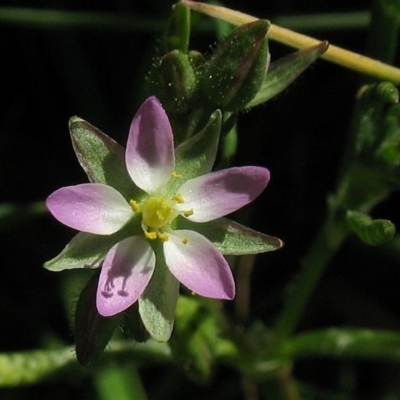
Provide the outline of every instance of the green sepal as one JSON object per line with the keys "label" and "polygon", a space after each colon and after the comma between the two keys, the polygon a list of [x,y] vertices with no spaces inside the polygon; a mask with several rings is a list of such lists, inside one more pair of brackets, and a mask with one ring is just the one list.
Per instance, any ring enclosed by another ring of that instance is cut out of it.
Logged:
{"label": "green sepal", "polygon": [[148,76],[149,91],[158,98],[167,112],[171,116],[188,113],[193,106],[193,102],[197,91],[197,78],[190,61],[188,55],[178,50],[173,50],[162,57],[162,58],[155,62]]}
{"label": "green sepal", "polygon": [[106,184],[113,187],[128,199],[134,198],[137,199],[143,196],[143,192],[134,185],[127,171],[125,164],[125,149],[110,137],[95,127],[80,118],[75,116],[70,119],[69,126],[73,147],[79,162],[89,178],[90,182]]}
{"label": "green sepal", "polygon": [[171,273],[167,267],[163,255],[162,248],[160,243],[156,243],[156,266],[151,280],[139,300],[139,312],[143,323],[150,336],[157,341],[162,342],[167,342],[170,338],[174,324],[174,318],[176,305],[179,294],[179,282]]}
{"label": "green sepal", "polygon": [[81,365],[86,365],[96,360],[100,357],[118,325],[120,324],[123,314],[121,313],[111,317],[103,317],[98,313],[96,305],[96,296],[99,274],[99,272],[95,272],[91,277],[81,293],[77,304],[75,318],[75,346],[77,358]]}
{"label": "green sepal", "polygon": [[252,99],[258,91],[265,77],[267,68],[268,50],[268,41],[266,37],[270,26],[270,22],[265,20],[259,20],[251,23],[242,25],[238,27],[218,45],[212,57],[206,64],[203,71],[200,86],[208,100],[217,107],[221,107],[227,111],[237,111],[244,108]]}
{"label": "green sepal", "polygon": [[44,267],[49,270],[57,272],[68,269],[83,268],[97,268],[100,262],[105,256],[111,247],[125,238],[139,234],[141,230],[138,218],[134,218],[127,225],[117,232],[111,235],[98,235],[81,232],[74,236],[73,238],[61,252],[59,255],[45,263]]}
{"label": "green sepal", "polygon": [[258,232],[226,218],[222,218],[206,223],[195,223],[178,216],[176,229],[187,229],[196,231],[208,238],[219,251],[225,255],[239,255],[263,253],[280,249],[283,245],[283,241],[275,237]]}
{"label": "green sepal", "polygon": [[221,123],[222,117],[221,113],[218,109],[210,117],[206,125],[200,132],[181,143],[175,150],[175,170],[177,177],[170,180],[166,190],[173,195],[176,194],[177,189],[186,181],[192,178],[206,174],[210,172],[214,164],[216,157],[221,129]]}
{"label": "green sepal", "polygon": [[189,8],[182,3],[176,3],[173,7],[173,11],[168,22],[167,27],[162,39],[162,44],[163,52],[167,53],[168,52],[174,50],[178,50],[186,54],[188,51],[190,36],[191,14]]}
{"label": "green sepal", "polygon": [[258,92],[255,96],[246,106],[247,109],[263,103],[271,99],[284,90],[306,69],[329,48],[328,42],[324,41],[317,45],[295,52],[272,63],[271,64]]}
{"label": "green sepal", "polygon": [[380,245],[392,240],[396,233],[395,225],[390,220],[377,219],[373,219],[368,215],[359,212],[348,210],[346,216],[347,223],[352,231],[365,243],[372,246]]}

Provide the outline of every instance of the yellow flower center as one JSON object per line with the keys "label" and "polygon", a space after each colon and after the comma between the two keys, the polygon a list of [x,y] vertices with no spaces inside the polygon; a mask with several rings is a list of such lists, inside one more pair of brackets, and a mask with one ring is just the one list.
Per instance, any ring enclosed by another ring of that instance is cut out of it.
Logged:
{"label": "yellow flower center", "polygon": [[176,213],[174,211],[174,203],[170,200],[162,196],[153,196],[148,199],[142,206],[142,219],[144,224],[148,227],[154,229],[158,229],[162,227],[166,224],[170,222],[176,217]]}

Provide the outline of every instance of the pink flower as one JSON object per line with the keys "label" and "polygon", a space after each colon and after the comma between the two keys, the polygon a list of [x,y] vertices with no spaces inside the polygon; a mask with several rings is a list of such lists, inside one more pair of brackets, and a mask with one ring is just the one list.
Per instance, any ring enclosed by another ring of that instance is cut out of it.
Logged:
{"label": "pink flower", "polygon": [[269,180],[269,170],[259,167],[237,167],[214,172],[187,180],[178,186],[174,184],[185,171],[175,171],[175,155],[172,130],[167,115],[156,97],[150,97],[143,104],[132,121],[125,156],[126,167],[132,182],[146,194],[138,199],[127,199],[113,187],[97,183],[89,183],[61,188],[50,195],[46,204],[53,216],[66,225],[80,231],[100,235],[110,235],[120,230],[135,219],[139,218],[143,234],[127,237],[112,247],[104,258],[97,291],[97,309],[102,316],[110,316],[122,312],[138,300],[151,280],[156,264],[155,246],[161,241],[165,263],[171,273],[188,289],[204,297],[220,299],[232,299],[235,295],[235,287],[231,269],[222,255],[206,237],[192,230],[174,229],[178,218],[183,218],[198,223],[205,223],[229,214],[254,200],[265,188]]}

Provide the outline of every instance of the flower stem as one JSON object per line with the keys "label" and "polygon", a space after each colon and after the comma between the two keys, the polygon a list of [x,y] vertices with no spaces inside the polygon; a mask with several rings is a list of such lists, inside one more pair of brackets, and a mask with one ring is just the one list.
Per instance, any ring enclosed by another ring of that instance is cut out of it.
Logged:
{"label": "flower stem", "polygon": [[[400,84],[400,69],[394,67],[376,60],[347,50],[336,46],[330,45],[327,51],[320,57],[342,66],[373,77],[377,79],[393,81]],[[185,5],[192,9],[213,17],[218,18],[236,25],[248,23],[257,20],[258,18],[236,11],[223,7],[187,0],[181,0]],[[322,41],[290,30],[273,24],[271,24],[268,36],[270,39],[295,48],[301,49],[319,44]]]}
{"label": "flower stem", "polygon": [[348,235],[348,230],[343,214],[338,211],[335,205],[331,204],[326,220],[308,253],[302,261],[302,269],[299,276],[287,298],[282,311],[275,325],[274,330],[277,340],[285,339],[293,333],[310,299],[319,280],[332,257],[337,251]]}
{"label": "flower stem", "polygon": [[374,0],[372,4],[372,16],[367,47],[367,51],[368,55],[387,63],[393,63],[398,49],[398,38],[400,27],[400,0],[389,1],[385,0]]}

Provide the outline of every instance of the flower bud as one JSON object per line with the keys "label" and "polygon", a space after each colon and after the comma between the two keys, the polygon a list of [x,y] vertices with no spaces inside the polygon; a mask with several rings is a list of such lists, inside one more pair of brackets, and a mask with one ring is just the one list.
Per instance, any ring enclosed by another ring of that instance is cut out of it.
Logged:
{"label": "flower bud", "polygon": [[212,57],[205,66],[203,73],[200,87],[204,92],[205,96],[218,107],[221,107],[228,111],[236,111],[244,108],[252,99],[258,91],[267,71],[268,59],[268,42],[266,37],[270,24],[267,20],[259,20],[257,21],[243,25],[237,28],[228,36],[223,41],[216,49]]}
{"label": "flower bud", "polygon": [[181,114],[187,112],[190,107],[191,101],[196,91],[196,76],[189,59],[187,55],[178,50],[174,50],[164,55],[161,59],[151,70],[149,76],[149,81],[151,93],[157,96],[168,113],[175,114]]}
{"label": "flower bud", "polygon": [[354,211],[348,210],[346,216],[347,223],[351,230],[365,243],[371,246],[375,246],[383,244],[393,239],[396,233],[396,229],[393,223],[388,220],[379,219],[373,220],[369,215]]}

